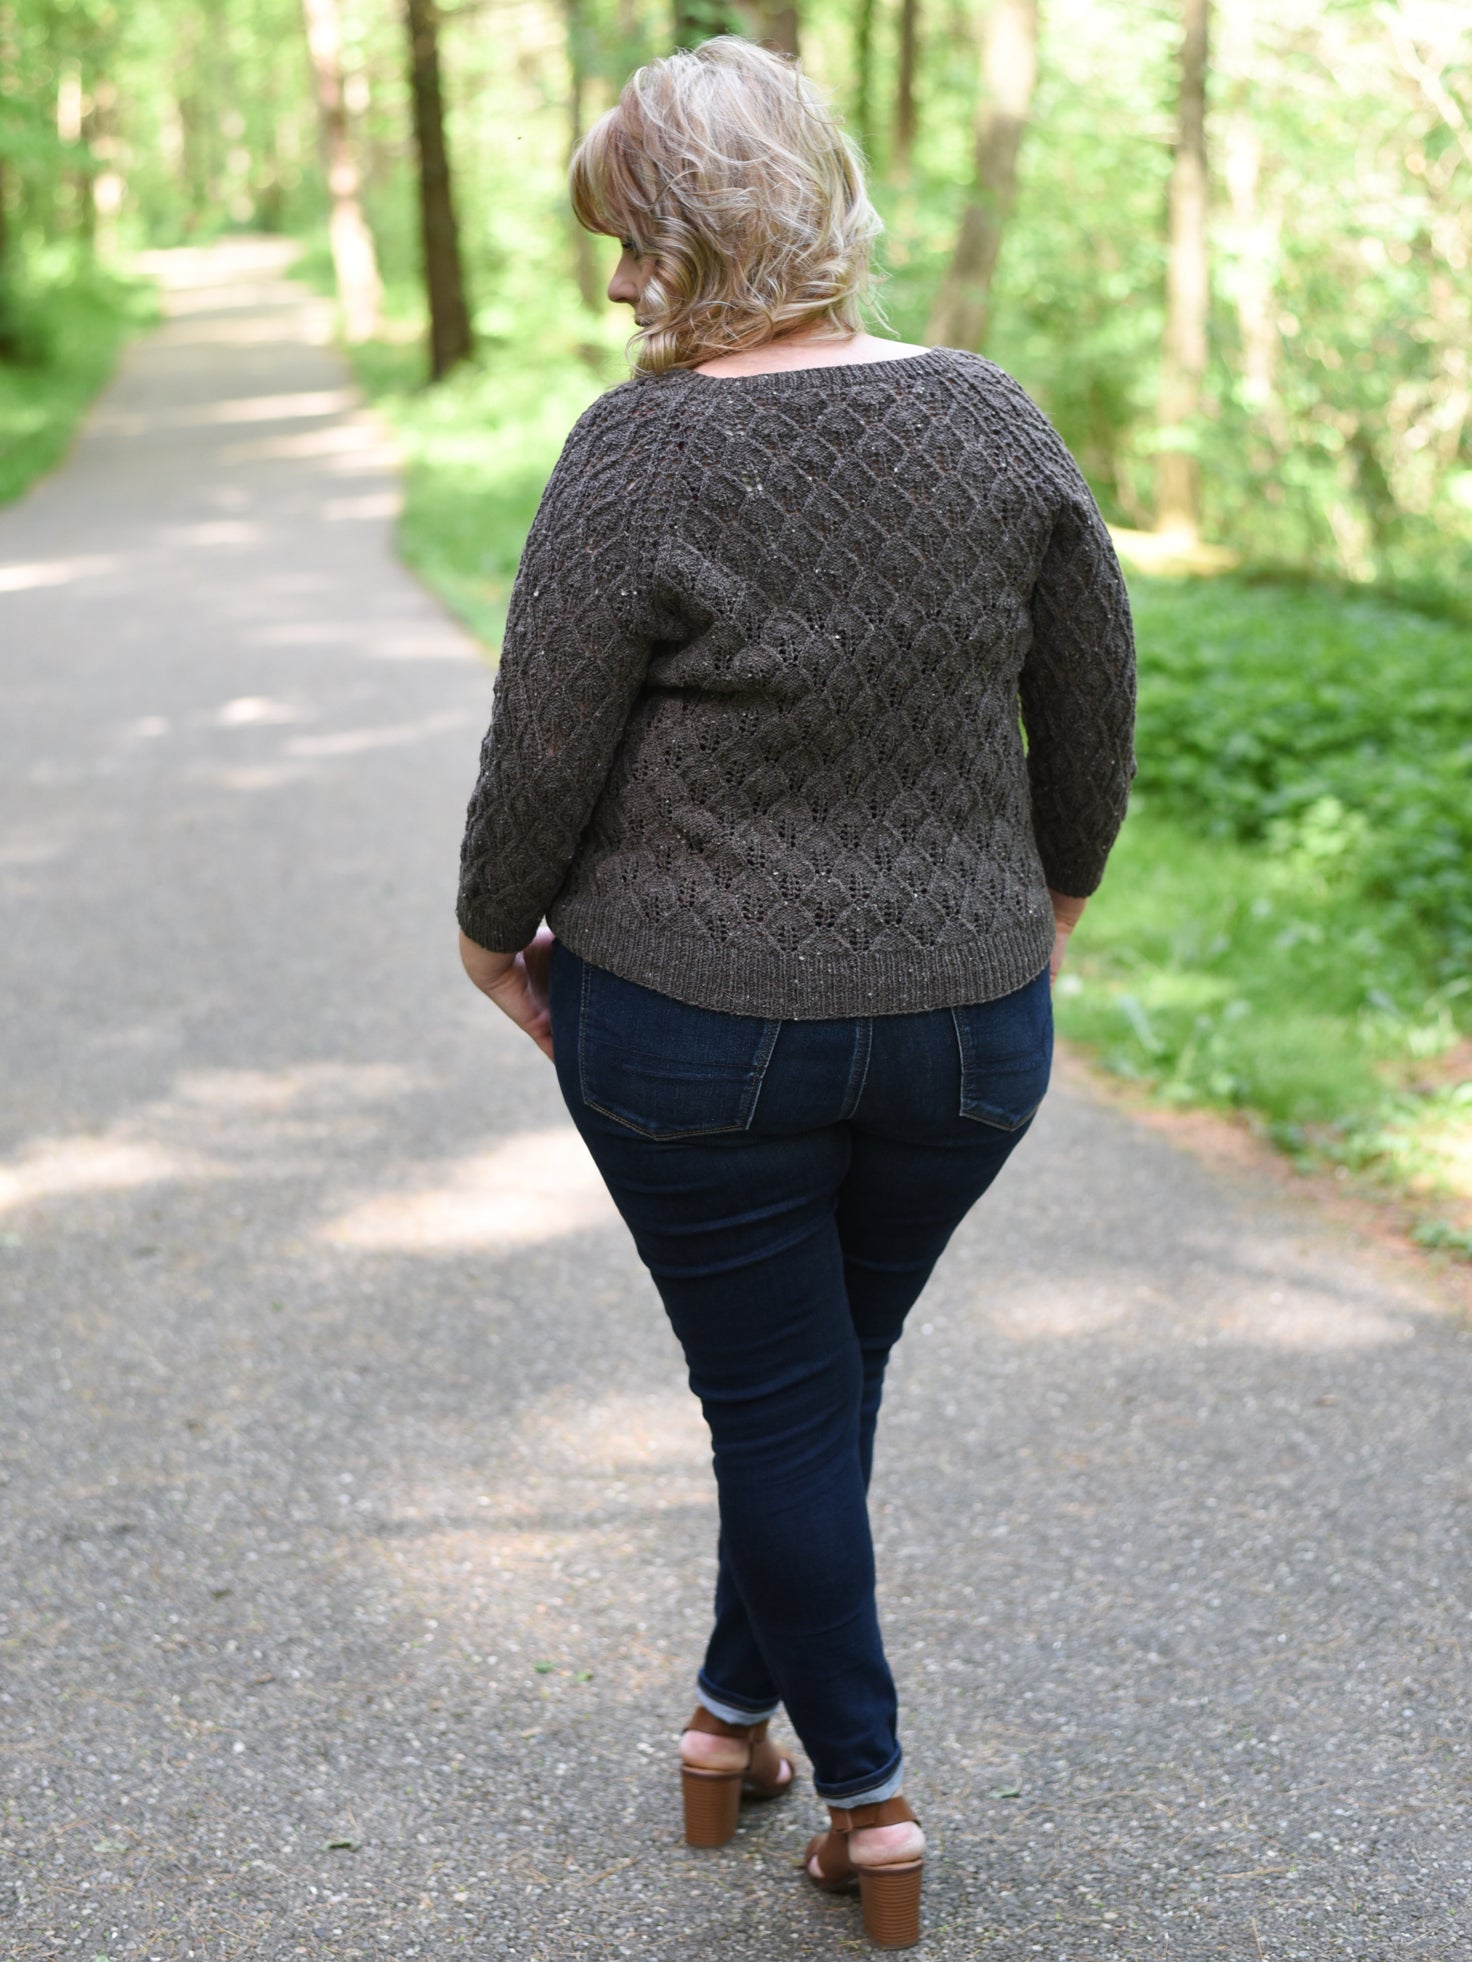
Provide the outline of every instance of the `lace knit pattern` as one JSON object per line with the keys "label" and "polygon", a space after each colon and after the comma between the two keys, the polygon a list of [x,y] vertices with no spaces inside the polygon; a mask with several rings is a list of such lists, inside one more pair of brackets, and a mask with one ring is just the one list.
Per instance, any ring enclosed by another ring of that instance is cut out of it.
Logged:
{"label": "lace knit pattern", "polygon": [[1018,384],[985,358],[939,349],[882,362],[727,379],[680,371],[621,383],[593,404],[574,428],[541,501],[515,583],[488,733],[465,830],[458,917],[470,939],[500,952],[525,946],[544,917],[578,955],[625,978],[708,1008],[783,1020],[909,1012],[989,1000],[1025,984],[1047,963],[1053,932],[1047,886],[1079,896],[1095,889],[1124,813],[1133,764],[1134,645],[1123,578],[1095,502],[1060,438]]}

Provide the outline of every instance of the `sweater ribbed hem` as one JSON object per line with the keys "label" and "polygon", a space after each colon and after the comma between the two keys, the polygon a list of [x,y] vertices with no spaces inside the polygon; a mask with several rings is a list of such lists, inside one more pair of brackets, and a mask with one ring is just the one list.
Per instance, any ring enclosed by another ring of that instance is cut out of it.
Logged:
{"label": "sweater ribbed hem", "polygon": [[725,956],[714,954],[708,942],[684,942],[665,931],[584,911],[574,903],[553,906],[547,918],[560,940],[580,958],[625,979],[698,1007],[767,1019],[800,1021],[916,1013],[998,999],[1028,984],[1048,965],[1054,936],[1052,914],[979,938],[969,946],[929,950],[923,957],[904,952],[858,955],[843,952],[788,954],[734,948]]}

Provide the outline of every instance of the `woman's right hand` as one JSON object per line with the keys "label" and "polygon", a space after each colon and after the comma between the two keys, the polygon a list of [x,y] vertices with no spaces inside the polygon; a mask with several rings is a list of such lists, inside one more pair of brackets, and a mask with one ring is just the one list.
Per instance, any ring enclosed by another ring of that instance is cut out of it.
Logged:
{"label": "woman's right hand", "polygon": [[1087,898],[1073,897],[1048,889],[1054,915],[1055,931],[1049,966],[1050,986],[1055,983],[1062,965],[1069,938],[1087,904]]}
{"label": "woman's right hand", "polygon": [[550,1060],[553,1056],[549,995],[550,954],[556,937],[544,925],[531,943],[517,955],[486,950],[460,932],[460,953],[463,966],[473,983],[530,1037]]}

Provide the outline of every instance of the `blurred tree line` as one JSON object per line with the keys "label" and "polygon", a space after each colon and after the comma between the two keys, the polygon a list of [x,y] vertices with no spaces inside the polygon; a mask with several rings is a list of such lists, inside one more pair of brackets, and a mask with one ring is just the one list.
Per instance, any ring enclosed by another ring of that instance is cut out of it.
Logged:
{"label": "blurred tree line", "polygon": [[1472,560],[1472,276],[1472,10],[1457,0],[958,0],[149,0],[0,0],[0,362],[27,360],[27,293],[51,270],[241,228],[329,234],[350,338],[418,307],[433,375],[518,336],[615,368],[618,333],[601,298],[608,252],[572,226],[562,189],[568,150],[640,60],[728,29],[801,53],[864,145],[887,226],[883,306],[897,334],[986,350],[1039,396],[1084,464],[1110,518],[1131,527],[1205,533],[1254,560],[1456,591]]}

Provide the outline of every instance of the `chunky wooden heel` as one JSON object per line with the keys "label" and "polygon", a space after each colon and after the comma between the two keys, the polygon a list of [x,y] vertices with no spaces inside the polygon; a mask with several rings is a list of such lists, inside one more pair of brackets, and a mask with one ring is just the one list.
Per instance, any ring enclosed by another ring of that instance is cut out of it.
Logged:
{"label": "chunky wooden heel", "polygon": [[865,1932],[876,1946],[890,1948],[911,1947],[918,1943],[920,1934],[920,1907],[923,1867],[923,1859],[901,1864],[857,1869]]}
{"label": "chunky wooden heel", "polygon": [[690,1846],[715,1847],[726,1844],[734,1835],[738,1824],[742,1784],[742,1772],[710,1772],[682,1765],[685,1842]]}
{"label": "chunky wooden heel", "polygon": [[750,1725],[736,1725],[717,1718],[699,1706],[686,1729],[736,1740],[746,1746],[746,1764],[740,1769],[722,1771],[681,1763],[686,1844],[701,1847],[714,1847],[726,1844],[736,1832],[742,1799],[774,1799],[789,1790],[793,1781],[793,1766],[768,1737],[766,1720]]}
{"label": "chunky wooden heel", "polygon": [[814,1884],[830,1893],[859,1891],[866,1934],[876,1947],[909,1948],[919,1942],[923,1856],[874,1866],[858,1866],[850,1854],[849,1836],[854,1830],[916,1822],[906,1799],[897,1797],[851,1809],[830,1805],[830,1830],[811,1839],[804,1857],[804,1869]]}

